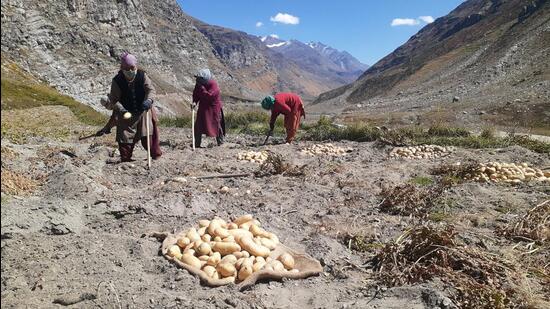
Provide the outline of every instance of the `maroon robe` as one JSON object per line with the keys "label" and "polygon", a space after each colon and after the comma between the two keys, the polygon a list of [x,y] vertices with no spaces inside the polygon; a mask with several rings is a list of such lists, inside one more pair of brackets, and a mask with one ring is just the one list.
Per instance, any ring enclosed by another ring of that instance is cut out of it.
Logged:
{"label": "maroon robe", "polygon": [[195,133],[200,134],[206,134],[207,136],[214,137],[218,136],[220,128],[224,131],[222,127],[222,111],[223,105],[221,98],[220,90],[215,80],[211,79],[206,85],[201,85],[197,83],[193,92],[193,102],[198,102],[198,107],[197,116],[195,124]]}

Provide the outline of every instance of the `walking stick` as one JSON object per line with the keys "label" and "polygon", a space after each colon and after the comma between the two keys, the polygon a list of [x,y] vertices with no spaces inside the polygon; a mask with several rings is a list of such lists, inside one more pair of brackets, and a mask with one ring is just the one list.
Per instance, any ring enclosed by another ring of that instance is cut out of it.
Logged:
{"label": "walking stick", "polygon": [[195,151],[195,139],[194,124],[195,120],[194,122],[194,107],[192,104],[191,108],[192,106],[192,143],[193,151]]}
{"label": "walking stick", "polygon": [[146,113],[146,122],[147,140],[147,147],[148,165],[148,169],[151,169],[151,156],[150,145],[151,147],[150,138],[150,134],[149,115],[149,110],[147,110]]}

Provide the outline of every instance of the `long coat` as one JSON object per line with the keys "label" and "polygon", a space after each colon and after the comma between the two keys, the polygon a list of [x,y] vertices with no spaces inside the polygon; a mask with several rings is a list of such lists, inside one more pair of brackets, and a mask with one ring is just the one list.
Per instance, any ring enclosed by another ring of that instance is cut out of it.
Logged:
{"label": "long coat", "polygon": [[206,134],[207,136],[214,137],[218,136],[220,133],[224,134],[225,132],[223,120],[223,105],[221,98],[220,90],[216,81],[211,79],[204,85],[196,84],[193,93],[193,102],[198,102],[197,118],[195,124],[195,133],[202,134]]}
{"label": "long coat", "polygon": [[284,125],[286,130],[287,136],[286,141],[291,142],[294,138],[296,134],[298,128],[300,124],[300,118],[303,117],[305,118],[305,113],[301,99],[298,95],[291,93],[279,93],[275,95],[275,102],[272,108],[270,123],[274,125],[278,115],[283,114],[284,116]]}

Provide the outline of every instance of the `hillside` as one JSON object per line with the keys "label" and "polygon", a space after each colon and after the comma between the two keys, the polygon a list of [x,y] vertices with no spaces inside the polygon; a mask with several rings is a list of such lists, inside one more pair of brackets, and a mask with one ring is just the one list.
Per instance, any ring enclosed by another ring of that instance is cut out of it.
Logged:
{"label": "hillside", "polygon": [[528,1],[520,0],[500,1],[468,0],[447,15],[426,26],[403,45],[371,67],[355,82],[323,94],[314,102],[316,111],[332,113],[344,112],[346,117],[381,120],[407,124],[431,121],[436,115],[443,122],[475,124],[490,123],[528,128],[532,125],[537,129],[549,128],[550,118],[548,105],[550,101],[550,30],[550,6],[547,0]]}
{"label": "hillside", "polygon": [[195,28],[188,16],[184,14],[175,0],[141,2],[113,1],[2,1],[2,53],[16,62],[24,69],[35,74],[40,78],[63,93],[100,110],[99,98],[107,93],[112,78],[118,69],[118,57],[125,49],[137,55],[141,66],[146,69],[158,89],[161,111],[166,114],[173,114],[185,109],[180,103],[187,100],[194,84],[193,74],[200,68],[209,66],[221,84],[227,97],[250,99],[261,98],[260,94],[240,86],[239,80],[231,76],[229,69],[217,59],[208,40]]}

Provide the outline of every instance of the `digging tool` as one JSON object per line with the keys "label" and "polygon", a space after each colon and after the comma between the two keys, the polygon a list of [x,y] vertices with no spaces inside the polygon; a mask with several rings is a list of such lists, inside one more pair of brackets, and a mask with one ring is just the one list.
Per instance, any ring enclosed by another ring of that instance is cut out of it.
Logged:
{"label": "digging tool", "polygon": [[192,102],[191,108],[192,110],[192,124],[191,122],[192,128],[192,143],[193,151],[195,151],[195,138],[194,123],[195,123],[194,119],[195,111],[195,107]]}
{"label": "digging tool", "polygon": [[270,130],[267,135],[262,145],[263,146],[264,144],[265,146],[269,138],[272,134],[272,130]]}
{"label": "digging tool", "polygon": [[151,140],[150,134],[149,115],[149,110],[147,110],[146,113],[146,120],[147,146],[147,151],[148,165],[148,169],[151,169],[151,154],[150,145],[151,147],[150,138]]}
{"label": "digging tool", "polygon": [[99,136],[95,133],[87,136],[79,137],[79,141],[85,140],[91,138]]}

